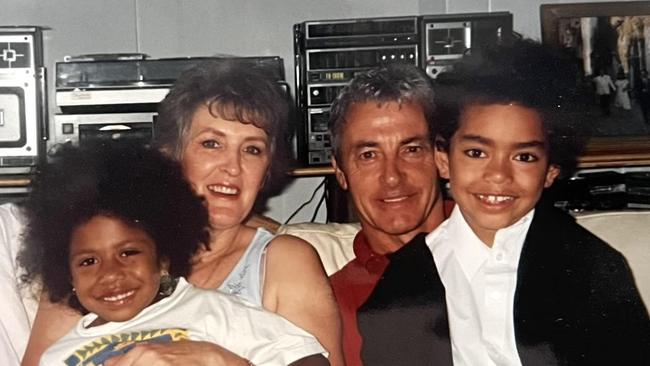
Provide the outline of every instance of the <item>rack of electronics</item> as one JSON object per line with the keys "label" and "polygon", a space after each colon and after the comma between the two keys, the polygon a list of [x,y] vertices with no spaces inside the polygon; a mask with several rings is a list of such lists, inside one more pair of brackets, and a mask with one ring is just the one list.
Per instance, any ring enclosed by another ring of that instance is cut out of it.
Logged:
{"label": "rack of electronics", "polygon": [[434,80],[439,73],[451,68],[454,63],[470,52],[476,52],[484,45],[509,41],[512,34],[512,14],[508,12],[493,12],[399,17],[312,21],[307,21],[294,25],[295,87],[296,106],[302,121],[297,128],[297,157],[302,166],[316,166],[329,164],[331,157],[331,143],[328,131],[329,107],[338,93],[356,74],[385,63],[396,62],[405,62],[421,67]]}

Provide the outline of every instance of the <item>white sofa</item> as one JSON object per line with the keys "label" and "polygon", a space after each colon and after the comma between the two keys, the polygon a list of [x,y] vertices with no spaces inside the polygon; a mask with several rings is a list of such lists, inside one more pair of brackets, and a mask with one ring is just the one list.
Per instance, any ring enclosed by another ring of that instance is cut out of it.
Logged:
{"label": "white sofa", "polygon": [[[647,307],[650,308],[650,210],[642,210],[638,211],[622,211],[576,214],[577,222],[624,254],[627,259],[632,270],[642,297]],[[277,231],[298,236],[311,243],[318,252],[328,275],[332,274],[354,258],[352,246],[352,241],[355,235],[360,228],[359,224],[333,224],[301,223],[280,226]]]}

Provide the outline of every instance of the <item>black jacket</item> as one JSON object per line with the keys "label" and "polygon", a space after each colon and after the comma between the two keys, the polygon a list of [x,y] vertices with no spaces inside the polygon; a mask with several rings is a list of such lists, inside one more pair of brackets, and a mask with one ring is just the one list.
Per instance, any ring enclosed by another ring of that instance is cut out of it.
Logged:
{"label": "black jacket", "polygon": [[[650,322],[647,311],[641,299],[626,261],[621,254],[577,224],[572,217],[555,209],[538,207],[525,240],[518,268],[518,278],[514,302],[514,325],[518,352],[523,365],[650,365]],[[419,234],[413,240],[391,256],[391,262],[367,301],[358,311],[359,329],[363,338],[362,358],[365,366],[386,365],[452,365],[452,359],[444,288],[431,253],[424,240],[425,234]]]}

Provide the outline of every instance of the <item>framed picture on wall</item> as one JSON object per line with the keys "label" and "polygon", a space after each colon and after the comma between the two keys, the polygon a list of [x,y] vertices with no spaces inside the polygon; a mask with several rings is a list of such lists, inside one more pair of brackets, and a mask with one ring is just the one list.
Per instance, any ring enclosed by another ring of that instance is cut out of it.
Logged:
{"label": "framed picture on wall", "polygon": [[593,95],[593,103],[585,108],[591,108],[590,113],[597,116],[592,122],[592,135],[584,155],[580,160],[580,166],[585,168],[615,166],[650,165],[650,80],[648,76],[650,69],[650,1],[625,1],[569,4],[542,4],[540,10],[543,43],[557,48],[575,62],[577,67],[576,86],[582,88]]}

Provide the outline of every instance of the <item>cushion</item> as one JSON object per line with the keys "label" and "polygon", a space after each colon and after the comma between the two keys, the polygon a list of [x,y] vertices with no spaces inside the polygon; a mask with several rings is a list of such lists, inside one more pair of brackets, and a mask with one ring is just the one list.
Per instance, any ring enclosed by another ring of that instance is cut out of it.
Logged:
{"label": "cushion", "polygon": [[360,229],[360,224],[347,224],[333,223],[329,224],[315,223],[301,223],[280,226],[277,231],[278,234],[290,234],[301,238],[314,246],[318,253],[328,276],[336,272],[355,257],[352,244],[356,234]]}

